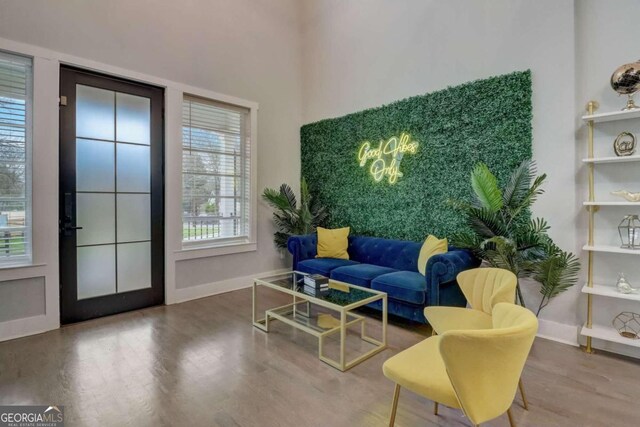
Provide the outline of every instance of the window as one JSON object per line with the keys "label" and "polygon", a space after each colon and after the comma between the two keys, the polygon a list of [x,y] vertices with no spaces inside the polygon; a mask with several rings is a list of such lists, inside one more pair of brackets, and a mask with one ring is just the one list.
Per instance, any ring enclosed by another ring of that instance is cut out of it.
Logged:
{"label": "window", "polygon": [[187,245],[206,242],[211,243],[245,243],[250,241],[251,189],[250,164],[250,110],[197,97],[185,95],[183,103],[183,120],[182,137],[183,159],[182,178],[183,242]]}
{"label": "window", "polygon": [[31,258],[31,181],[30,171],[32,91],[32,60],[26,57],[0,52],[0,265],[29,262]]}

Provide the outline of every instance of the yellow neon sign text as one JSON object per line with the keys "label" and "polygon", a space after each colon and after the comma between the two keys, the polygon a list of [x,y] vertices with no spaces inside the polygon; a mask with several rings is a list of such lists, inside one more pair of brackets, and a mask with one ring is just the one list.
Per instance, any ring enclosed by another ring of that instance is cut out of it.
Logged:
{"label": "yellow neon sign text", "polygon": [[360,147],[358,154],[358,159],[360,167],[365,167],[368,160],[373,160],[370,166],[369,171],[376,182],[381,181],[387,175],[389,184],[395,184],[399,178],[403,176],[399,169],[402,158],[406,154],[416,154],[418,147],[418,142],[411,139],[409,134],[403,132],[399,137],[395,136],[388,139],[387,141],[381,140],[377,147],[373,147],[369,141],[365,141]]}

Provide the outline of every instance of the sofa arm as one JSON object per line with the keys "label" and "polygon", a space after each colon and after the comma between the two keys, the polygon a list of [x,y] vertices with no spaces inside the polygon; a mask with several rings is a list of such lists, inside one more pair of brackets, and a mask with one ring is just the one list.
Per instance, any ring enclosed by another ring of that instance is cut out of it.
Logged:
{"label": "sofa arm", "polygon": [[428,305],[433,306],[440,305],[440,289],[442,284],[454,281],[459,273],[465,270],[478,267],[480,262],[470,251],[459,249],[451,248],[447,253],[435,255],[429,258],[426,268],[426,283],[427,289]]}
{"label": "sofa arm", "polygon": [[317,253],[317,234],[310,234],[308,235],[298,235],[289,237],[287,244],[288,250],[292,255],[293,261],[293,270],[296,270],[299,262],[308,259],[312,259],[316,257]]}

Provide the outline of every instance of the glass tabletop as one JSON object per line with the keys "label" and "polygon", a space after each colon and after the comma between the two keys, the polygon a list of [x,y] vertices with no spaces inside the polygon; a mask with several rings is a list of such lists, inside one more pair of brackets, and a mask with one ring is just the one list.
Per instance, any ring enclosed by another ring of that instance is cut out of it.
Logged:
{"label": "glass tabletop", "polygon": [[309,286],[305,287],[304,280],[305,276],[311,276],[311,274],[295,271],[265,277],[255,278],[256,281],[283,288],[300,294],[301,298],[310,297],[320,299],[337,305],[344,306],[376,296],[384,294],[385,293],[373,290],[326,278],[328,281],[327,286],[319,290],[316,290]]}

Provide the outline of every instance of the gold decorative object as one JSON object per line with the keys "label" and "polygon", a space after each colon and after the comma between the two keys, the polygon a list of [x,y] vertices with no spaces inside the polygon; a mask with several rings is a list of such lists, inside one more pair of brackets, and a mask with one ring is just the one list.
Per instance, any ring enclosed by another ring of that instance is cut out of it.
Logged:
{"label": "gold decorative object", "polygon": [[640,218],[636,215],[626,215],[621,222],[618,227],[620,237],[621,241],[621,248],[636,249],[640,249]]}
{"label": "gold decorative object", "polygon": [[633,100],[633,94],[640,89],[640,61],[632,63],[625,64],[617,68],[612,75],[610,80],[611,86],[615,91],[622,95],[627,95],[627,105],[621,110],[629,110],[637,108]]}
{"label": "gold decorative object", "polygon": [[635,136],[629,132],[621,132],[614,141],[613,145],[614,151],[617,156],[630,156],[635,152],[636,140]]}
{"label": "gold decorative object", "polygon": [[626,190],[617,190],[619,191],[614,191],[610,194],[615,195],[623,198],[630,202],[640,202],[640,192],[633,193]]}
{"label": "gold decorative object", "polygon": [[640,314],[635,313],[631,312],[622,312],[613,319],[612,324],[621,336],[626,338],[633,339],[638,339],[640,332]]}

